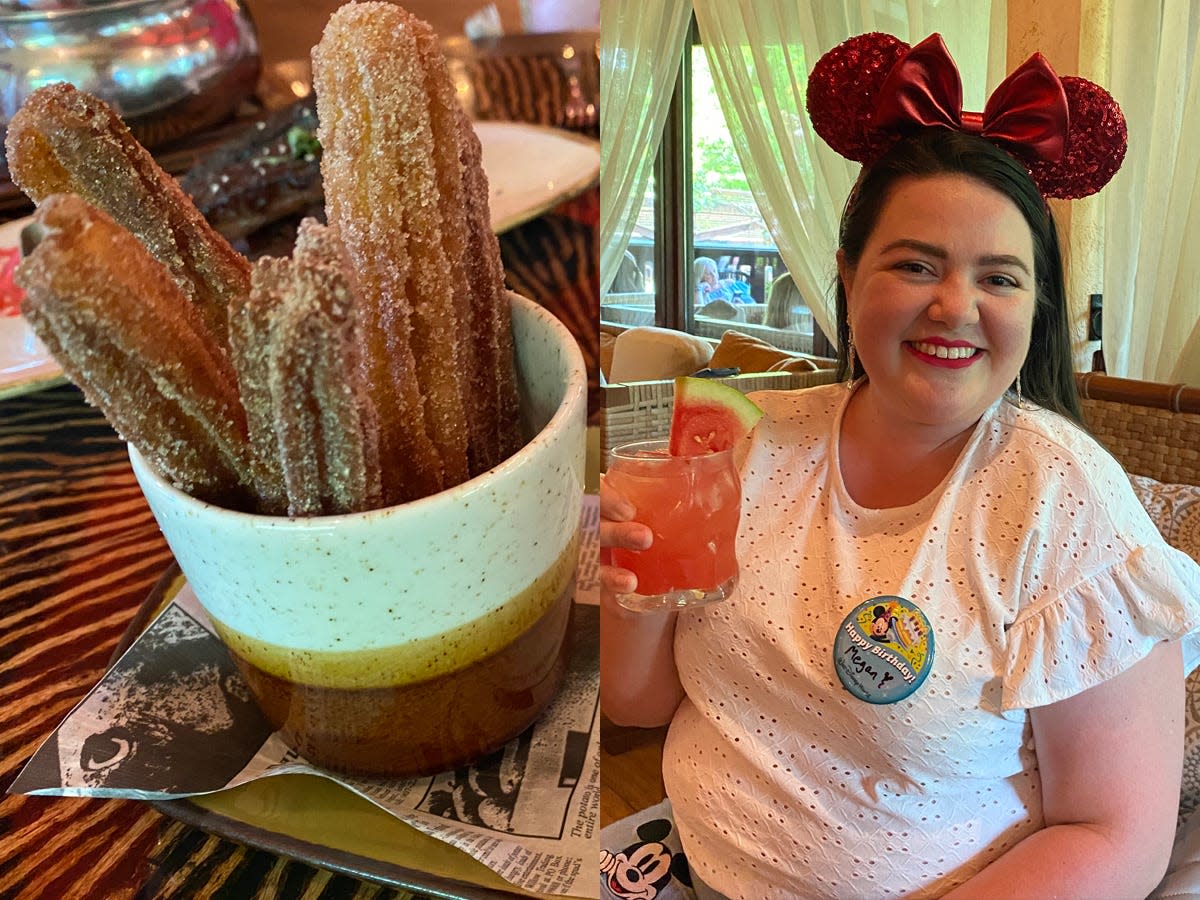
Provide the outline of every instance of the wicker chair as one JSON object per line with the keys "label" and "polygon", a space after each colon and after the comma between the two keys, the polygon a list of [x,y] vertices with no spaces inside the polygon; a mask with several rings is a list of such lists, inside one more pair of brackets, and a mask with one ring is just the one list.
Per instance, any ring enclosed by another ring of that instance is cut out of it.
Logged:
{"label": "wicker chair", "polygon": [[1168,483],[1200,484],[1200,388],[1123,379],[1094,373],[1077,375],[1086,421],[1094,436],[1120,461],[1127,471]]}

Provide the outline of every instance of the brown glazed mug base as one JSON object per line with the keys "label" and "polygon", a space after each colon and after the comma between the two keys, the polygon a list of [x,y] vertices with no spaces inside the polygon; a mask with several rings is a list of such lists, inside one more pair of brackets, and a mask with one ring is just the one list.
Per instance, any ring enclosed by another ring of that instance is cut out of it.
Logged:
{"label": "brown glazed mug base", "polygon": [[347,689],[307,685],[283,679],[261,670],[231,650],[230,654],[267,719],[305,760],[329,769],[354,774],[399,776],[432,774],[470,763],[498,749],[533,723],[556,694],[568,669],[571,649],[569,637],[575,582],[572,576],[559,597],[530,628],[496,652],[455,671],[423,681],[381,688]]}

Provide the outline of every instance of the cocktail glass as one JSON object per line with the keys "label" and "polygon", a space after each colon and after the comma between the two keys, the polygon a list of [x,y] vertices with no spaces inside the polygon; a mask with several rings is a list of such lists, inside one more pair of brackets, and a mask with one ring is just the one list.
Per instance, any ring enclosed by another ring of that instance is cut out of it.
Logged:
{"label": "cocktail glass", "polygon": [[740,481],[730,450],[689,457],[669,455],[667,440],[628,443],[611,450],[605,481],[636,507],[635,520],[647,525],[653,533],[653,543],[647,550],[635,551],[612,548],[612,564],[632,571],[639,581],[635,592],[616,596],[620,606],[638,611],[682,609],[725,599],[736,585],[738,574],[735,546],[741,499]]}

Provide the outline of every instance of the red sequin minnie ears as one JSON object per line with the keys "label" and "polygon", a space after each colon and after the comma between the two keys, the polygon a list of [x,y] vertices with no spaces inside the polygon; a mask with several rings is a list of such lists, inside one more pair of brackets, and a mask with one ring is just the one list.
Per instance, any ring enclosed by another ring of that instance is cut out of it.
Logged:
{"label": "red sequin minnie ears", "polygon": [[839,154],[869,166],[900,139],[922,127],[939,126],[981,136],[1006,150],[1024,164],[1044,196],[1064,199],[1084,197],[1099,191],[1119,169],[1128,145],[1126,123],[1118,105],[1108,92],[1089,80],[1068,76],[1059,78],[1040,52],[1033,55],[998,86],[981,113],[963,112],[960,74],[938,33],[912,47],[889,34],[871,33],[851,38],[823,55],[810,73],[807,91],[808,114],[817,133]]}

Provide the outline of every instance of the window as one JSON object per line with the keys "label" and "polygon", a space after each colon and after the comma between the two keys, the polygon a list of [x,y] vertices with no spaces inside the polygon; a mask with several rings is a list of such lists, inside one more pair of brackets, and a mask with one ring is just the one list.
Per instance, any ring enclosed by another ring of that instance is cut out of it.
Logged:
{"label": "window", "polygon": [[602,321],[618,325],[631,326],[656,324],[656,300],[655,181],[653,175],[648,186],[622,262],[611,286],[602,303]]}
{"label": "window", "polygon": [[653,180],[648,188],[623,263],[601,309],[602,322],[626,326],[659,324],[716,339],[732,327],[788,349],[828,354],[828,346],[792,283],[746,180],[715,91],[706,56],[693,21],[689,47],[685,53]]}

